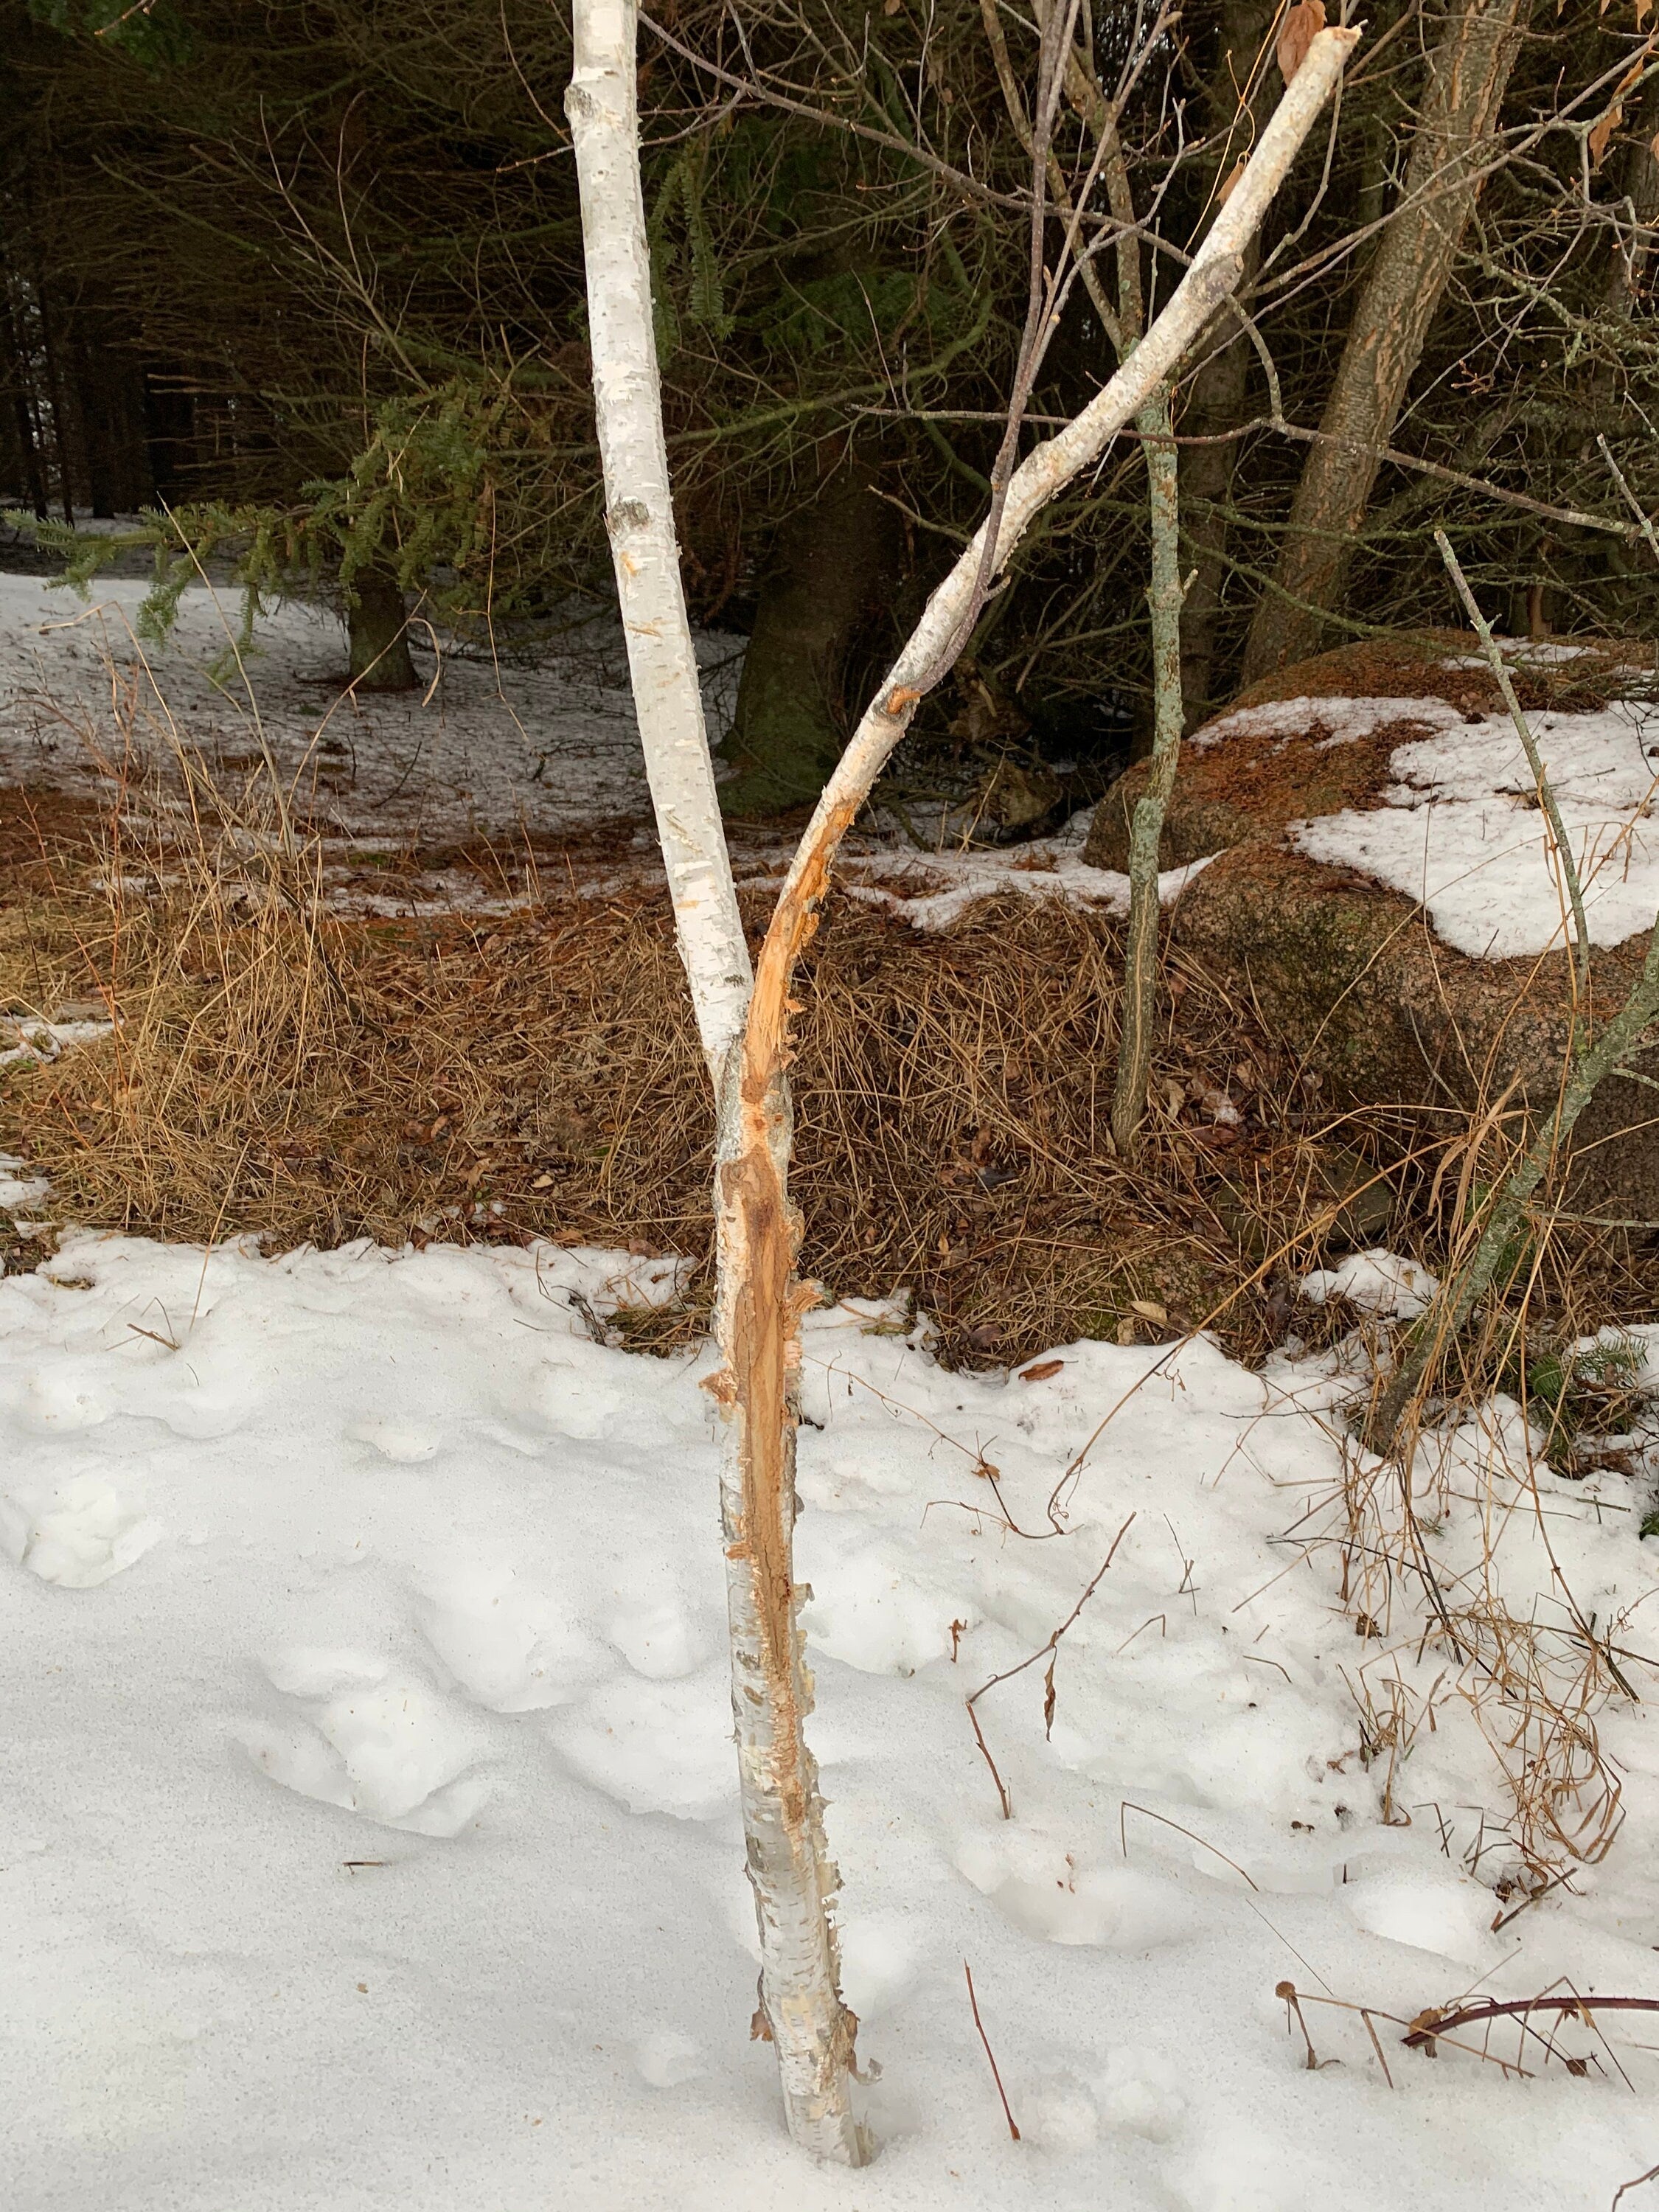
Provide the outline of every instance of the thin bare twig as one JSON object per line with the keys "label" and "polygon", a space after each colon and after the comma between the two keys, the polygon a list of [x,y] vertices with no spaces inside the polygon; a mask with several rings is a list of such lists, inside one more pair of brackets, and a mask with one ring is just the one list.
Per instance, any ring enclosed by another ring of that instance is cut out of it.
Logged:
{"label": "thin bare twig", "polygon": [[980,2014],[970,1968],[964,1958],[964,1972],[975,2025],[986,2053],[1012,2141],[1021,2141],[1021,2131],[1015,2120],[994,2053]]}
{"label": "thin bare twig", "polygon": [[1431,2008],[1419,2014],[1403,2039],[1408,2047],[1432,2050],[1437,2039],[1457,2028],[1508,2017],[1524,2018],[1537,2011],[1551,2011],[1577,2017],[1589,2026],[1595,2011],[1631,2011],[1659,2012],[1659,1998],[1583,1996],[1571,1993],[1559,1996],[1546,1996],[1512,2000],[1484,1999],[1472,2004],[1442,2012]]}
{"label": "thin bare twig", "polygon": [[1136,1516],[1133,1511],[1121,1526],[1103,1563],[1080,1595],[1071,1612],[1040,1647],[1016,1665],[990,1677],[965,1700],[979,1744],[996,1781],[1005,1820],[1012,1817],[1012,1800],[991,1759],[974,1709],[979,1698],[994,1686],[1021,1674],[1046,1656],[1050,1659],[1046,1675],[1044,1706],[1045,1737],[1050,1734],[1055,1705],[1054,1658],[1060,1642],[1079,1618],[1112,1564],[1117,1549]]}

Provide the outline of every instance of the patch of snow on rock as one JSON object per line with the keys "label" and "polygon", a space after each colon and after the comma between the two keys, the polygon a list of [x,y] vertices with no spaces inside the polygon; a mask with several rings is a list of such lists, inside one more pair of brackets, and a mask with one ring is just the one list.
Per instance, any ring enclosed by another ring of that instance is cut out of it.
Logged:
{"label": "patch of snow on rock", "polygon": [[[1479,958],[1527,957],[1571,941],[1567,893],[1524,750],[1507,714],[1489,716],[1398,747],[1390,758],[1395,783],[1381,808],[1346,811],[1295,825],[1291,842],[1310,860],[1354,869],[1424,903],[1438,934],[1456,950]],[[1659,844],[1649,812],[1659,780],[1659,708],[1632,701],[1592,713],[1542,712],[1528,717],[1583,881],[1588,929],[1593,944],[1613,946],[1650,928],[1659,907]]]}
{"label": "patch of snow on rock", "polygon": [[[1056,836],[1003,848],[931,852],[862,853],[837,871],[841,887],[854,898],[881,906],[923,932],[941,932],[952,927],[974,904],[990,896],[1012,893],[1037,899],[1059,897],[1116,915],[1127,915],[1130,887],[1127,873],[1093,867],[1081,858],[1092,815],[1092,809],[1079,814]],[[1210,864],[1208,857],[1160,873],[1158,891],[1161,905],[1173,905],[1188,883]]]}
{"label": "patch of snow on rock", "polygon": [[1422,724],[1432,728],[1449,728],[1463,719],[1457,710],[1438,697],[1297,696],[1225,713],[1206,726],[1191,740],[1195,749],[1206,750],[1223,742],[1254,736],[1285,738],[1320,728],[1329,743],[1359,741],[1381,730],[1404,723]]}
{"label": "patch of snow on rock", "polygon": [[1343,1298],[1366,1312],[1383,1317],[1411,1319],[1424,1312],[1439,1287],[1438,1279],[1422,1267],[1379,1247],[1346,1257],[1334,1268],[1313,1271],[1303,1279],[1300,1294],[1316,1305]]}

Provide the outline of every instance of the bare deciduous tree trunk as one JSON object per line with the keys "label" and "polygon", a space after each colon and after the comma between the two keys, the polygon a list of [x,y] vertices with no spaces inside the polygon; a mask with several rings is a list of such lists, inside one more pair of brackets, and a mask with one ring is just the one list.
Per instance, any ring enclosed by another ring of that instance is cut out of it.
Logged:
{"label": "bare deciduous tree trunk", "polygon": [[1120,1153],[1133,1157],[1146,1110],[1156,993],[1161,840],[1164,814],[1173,790],[1183,727],[1178,467],[1167,387],[1140,417],[1149,481],[1152,567],[1149,600],[1152,617],[1154,709],[1154,735],[1150,781],[1133,811],[1129,854],[1130,905],[1121,1005],[1121,1038],[1111,1118],[1112,1136]]}
{"label": "bare deciduous tree trunk", "polygon": [[[1180,462],[1182,533],[1188,547],[1194,574],[1181,611],[1182,697],[1186,720],[1193,723],[1218,705],[1222,612],[1227,577],[1228,514],[1241,447],[1225,435],[1245,422],[1252,348],[1237,317],[1230,313],[1205,339],[1206,359],[1188,383],[1179,428],[1187,438],[1217,441],[1188,446]],[[1261,49],[1276,11],[1269,0],[1224,0],[1219,32],[1219,51],[1208,84],[1214,127],[1222,138],[1217,183],[1247,149],[1269,107],[1270,65],[1261,60]],[[1260,239],[1249,246],[1241,289],[1248,292],[1257,273]]]}
{"label": "bare deciduous tree trunk", "polygon": [[1358,33],[1331,29],[1317,37],[1242,179],[1163,313],[1090,407],[1016,469],[1003,499],[933,596],[831,775],[783,885],[749,990],[677,566],[649,298],[649,265],[637,161],[635,0],[574,0],[575,68],[568,98],[582,201],[596,402],[615,565],[635,694],[684,959],[719,1100],[716,1183],[719,1370],[708,1386],[728,1418],[721,1492],[743,1814],[762,1943],[762,2022],[775,2044],[791,2135],[821,2157],[859,2165],[868,2148],[850,2104],[856,2023],[842,2002],[817,1773],[803,1734],[811,1699],[793,1571],[793,1478],[799,1316],[814,1295],[793,1276],[799,1224],[787,1196],[790,989],[798,957],[813,932],[836,850],[926,692],[943,679],[969,638],[975,607],[1037,514],[1165,389],[1173,368],[1238,280],[1243,251],[1335,82]]}
{"label": "bare deciduous tree trunk", "polygon": [[1321,650],[1326,629],[1322,616],[1339,605],[1355,534],[1363,524],[1380,463],[1374,449],[1389,444],[1480,191],[1481,163],[1490,148],[1528,0],[1455,0],[1434,52],[1399,210],[1387,228],[1361,294],[1321,427],[1322,441],[1311,448],[1297,488],[1273,584],[1258,604],[1245,656],[1245,682]]}

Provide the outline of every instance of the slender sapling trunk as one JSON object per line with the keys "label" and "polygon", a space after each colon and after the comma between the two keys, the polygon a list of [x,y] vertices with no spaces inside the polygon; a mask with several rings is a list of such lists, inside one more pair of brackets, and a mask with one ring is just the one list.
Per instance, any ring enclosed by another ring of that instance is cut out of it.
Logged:
{"label": "slender sapling trunk", "polygon": [[1113,1139],[1121,1155],[1133,1157],[1145,1114],[1155,1009],[1158,928],[1158,878],[1163,823],[1176,774],[1184,719],[1182,658],[1178,466],[1167,386],[1140,416],[1148,474],[1152,569],[1149,599],[1152,619],[1154,702],[1154,738],[1149,782],[1133,811],[1129,856],[1130,904],[1121,1006],[1121,1034],[1111,1123]]}

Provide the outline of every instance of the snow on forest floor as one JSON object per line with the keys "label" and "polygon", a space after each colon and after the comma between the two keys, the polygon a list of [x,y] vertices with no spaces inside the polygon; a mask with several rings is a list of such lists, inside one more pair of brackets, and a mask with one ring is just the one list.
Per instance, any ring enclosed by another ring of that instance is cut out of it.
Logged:
{"label": "snow on forest floor", "polygon": [[[123,726],[131,726],[139,783],[181,743],[230,796],[264,778],[266,753],[324,848],[326,895],[342,908],[380,914],[451,907],[495,911],[534,895],[535,868],[520,891],[506,888],[501,869],[575,839],[552,857],[556,883],[599,895],[661,875],[621,638],[614,624],[595,617],[541,647],[534,664],[447,647],[435,658],[419,628],[411,633],[426,694],[341,696],[344,632],[327,608],[291,600],[262,617],[240,668],[230,650],[240,615],[240,593],[196,586],[183,592],[177,624],[164,646],[141,642],[135,629],[147,586],[141,578],[100,578],[89,603],[37,577],[0,574],[0,780],[107,799],[113,771],[134,775]],[[896,823],[860,830],[846,847],[852,888],[926,929],[946,928],[974,901],[1000,890],[1063,896],[1127,913],[1127,877],[1084,863],[1086,812],[1058,835],[1006,849],[951,849],[939,808],[940,849],[919,849]],[[729,728],[744,649],[740,637],[705,634],[696,639],[711,738]],[[763,825],[736,825],[730,836],[739,883],[769,883],[785,869],[794,838]],[[473,843],[495,848],[499,863],[483,875],[449,864],[409,866],[415,848]],[[1164,897],[1175,897],[1191,870],[1170,871]]]}
{"label": "snow on forest floor", "polygon": [[[162,766],[180,740],[228,791],[262,778],[267,753],[324,847],[330,902],[363,913],[498,908],[534,895],[535,865],[518,890],[504,879],[529,851],[550,848],[561,884],[599,894],[660,876],[621,641],[613,623],[596,617],[515,659],[448,645],[435,654],[420,626],[412,633],[428,690],[402,696],[341,696],[344,633],[330,610],[296,599],[264,615],[240,670],[231,653],[241,605],[234,590],[186,589],[167,643],[142,646],[134,633],[146,582],[127,575],[99,579],[89,604],[36,576],[0,575],[0,779],[103,797],[123,761],[124,720],[143,763]],[[1565,940],[1567,899],[1522,746],[1506,714],[1472,718],[1435,697],[1286,700],[1224,715],[1198,737],[1200,747],[1320,723],[1338,744],[1404,720],[1435,733],[1395,749],[1383,804],[1294,826],[1297,848],[1422,901],[1442,938],[1474,957],[1529,957]],[[1659,704],[1638,696],[1593,711],[1542,711],[1532,721],[1582,872],[1592,940],[1611,945],[1648,928],[1659,905],[1659,848],[1649,817],[1659,777]],[[1085,863],[1085,815],[1056,835],[1011,848],[961,848],[950,808],[911,809],[939,849],[919,849],[896,821],[866,825],[848,843],[842,873],[849,888],[923,928],[947,928],[974,900],[1008,890],[1127,911],[1127,878]],[[730,726],[744,641],[713,633],[697,639],[711,734]],[[781,874],[793,839],[763,825],[734,829],[731,842],[739,881],[759,884]],[[411,861],[416,848],[472,844],[497,853],[492,870]],[[1567,648],[1504,641],[1516,663],[1571,657]],[[1194,872],[1173,869],[1163,881],[1167,902]]]}
{"label": "snow on forest floor", "polygon": [[[88,600],[37,577],[0,575],[0,779],[97,792],[103,784],[88,736],[107,745],[112,690],[133,686],[138,738],[163,757],[173,730],[214,768],[257,767],[263,739],[284,781],[328,825],[356,840],[453,841],[483,831],[565,835],[645,814],[648,803],[636,729],[615,625],[585,624],[533,668],[448,648],[436,660],[419,628],[410,635],[429,693],[341,696],[345,665],[344,629],[331,611],[296,599],[263,615],[240,669],[232,653],[242,611],[240,592],[193,586],[182,593],[177,623],[165,644],[141,642],[135,629],[148,586],[142,578],[99,578]],[[719,729],[728,720],[742,640],[708,635],[699,641],[711,719]]]}
{"label": "snow on forest floor", "polygon": [[[1602,2015],[1617,2056],[1582,2026],[1561,2032],[1579,2075],[1511,2022],[1490,2041],[1527,2079],[1464,2050],[1407,2051],[1400,2023],[1470,1990],[1522,1998],[1551,1988],[1659,1998],[1659,1739],[1651,1707],[1607,1702],[1595,1721],[1622,1775],[1625,1826],[1604,1862],[1528,1903],[1496,1753],[1401,1583],[1378,1634],[1358,1636],[1325,1531],[1341,1522],[1343,1353],[1279,1359],[1255,1376],[1203,1340],[1159,1349],[1084,1342],[1011,1376],[948,1374],[901,1317],[844,1304],[805,1324],[799,1548],[845,1959],[880,2159],[855,2175],[807,2166],[783,2138],[770,2050],[748,2039],[757,1969],[729,1737],[708,1353],[660,1361],[592,1342],[573,1309],[672,1297],[676,1264],[550,1248],[203,1251],[70,1232],[40,1269],[0,1283],[0,1601],[6,1783],[0,1796],[0,2161],[16,2212],[348,2212],[641,2206],[696,2212],[1043,2207],[1043,2211],[1597,2211],[1659,2155],[1644,2016]],[[1561,1618],[1561,1577],[1638,1672],[1659,1658],[1659,1558],[1638,1538],[1645,1478],[1527,1479],[1521,1417],[1504,1401],[1441,1441],[1445,1587],[1504,1543],[1504,1599],[1516,1620]],[[1012,1813],[975,1745],[964,1693],[1042,1648],[1116,1545],[1111,1565],[1059,1646],[1048,1741],[1042,1662],[988,1692],[977,1706]],[[1316,2072],[1274,1990],[1380,2008],[1376,2055],[1358,2014],[1309,2002]],[[1023,2140],[1011,2141],[967,2001],[966,1960]],[[1361,1735],[1389,1711],[1416,1717],[1368,1766]],[[1055,1484],[1109,1414],[1048,1535]]]}

